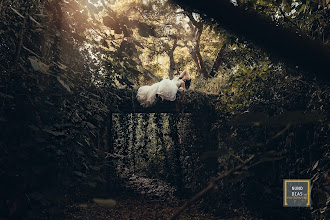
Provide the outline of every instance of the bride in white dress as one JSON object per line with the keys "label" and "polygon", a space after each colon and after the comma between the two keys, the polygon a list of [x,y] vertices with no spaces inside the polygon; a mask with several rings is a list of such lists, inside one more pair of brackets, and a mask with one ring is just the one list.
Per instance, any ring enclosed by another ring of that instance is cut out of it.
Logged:
{"label": "bride in white dress", "polygon": [[176,77],[171,80],[167,79],[163,79],[163,80],[150,86],[144,86],[140,87],[137,93],[137,99],[140,103],[142,106],[147,107],[152,106],[156,101],[156,95],[157,95],[163,100],[174,101],[176,98],[176,93],[181,86],[184,90],[185,88],[185,80],[189,78],[190,81],[190,79],[189,74],[187,70],[185,70],[179,75],[181,76]]}

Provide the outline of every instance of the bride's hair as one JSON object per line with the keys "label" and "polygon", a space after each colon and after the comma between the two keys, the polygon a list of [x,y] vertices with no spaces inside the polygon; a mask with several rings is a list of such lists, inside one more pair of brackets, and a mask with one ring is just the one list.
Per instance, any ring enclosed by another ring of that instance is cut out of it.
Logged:
{"label": "bride's hair", "polygon": [[185,81],[185,85],[186,89],[190,89],[189,88],[191,84],[191,79]]}

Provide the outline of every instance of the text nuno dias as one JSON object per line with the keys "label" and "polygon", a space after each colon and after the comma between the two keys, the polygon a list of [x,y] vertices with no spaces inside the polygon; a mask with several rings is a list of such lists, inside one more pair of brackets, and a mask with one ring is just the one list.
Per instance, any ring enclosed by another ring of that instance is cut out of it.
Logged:
{"label": "text nuno dias", "polygon": [[286,180],[283,180],[283,206],[286,207],[308,207],[311,205],[310,198],[310,180],[306,179],[296,179],[292,180],[288,179],[284,179]]}

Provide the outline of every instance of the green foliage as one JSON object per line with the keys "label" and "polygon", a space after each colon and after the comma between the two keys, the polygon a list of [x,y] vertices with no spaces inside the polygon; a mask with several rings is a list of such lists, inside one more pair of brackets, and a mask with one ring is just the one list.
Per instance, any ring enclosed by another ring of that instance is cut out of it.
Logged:
{"label": "green foliage", "polygon": [[[90,20],[89,16],[99,11],[90,6],[93,11],[89,11],[84,7],[83,2],[73,0],[60,4],[56,1],[9,1],[5,0],[0,3],[0,42],[1,46],[0,57],[0,97],[2,105],[0,110],[1,130],[1,160],[0,178],[8,180],[1,183],[1,195],[0,209],[5,211],[0,213],[1,217],[9,218],[13,215],[26,215],[26,211],[16,208],[18,203],[29,202],[33,207],[39,205],[46,206],[58,203],[56,198],[47,194],[51,187],[60,194],[73,189],[77,191],[82,188],[96,191],[97,187],[104,185],[107,179],[115,179],[111,171],[113,155],[109,143],[109,111],[117,111],[116,105],[120,100],[116,86],[116,77],[123,68],[127,74],[138,74],[135,68],[135,63],[127,59],[128,55],[121,53],[114,53],[111,60],[103,61],[98,42],[90,40],[90,27],[97,24],[96,20]],[[123,76],[120,80],[124,84],[131,83]],[[10,201],[8,206],[1,201]],[[106,69],[105,63],[113,68]],[[121,48],[116,46],[115,51]],[[19,199],[15,198],[16,193]]]}
{"label": "green foliage", "polygon": [[216,76],[216,77],[204,79],[204,78],[193,79],[192,82],[191,89],[194,90],[205,93],[210,94],[220,94],[224,89],[230,87],[228,86],[228,82],[229,74],[230,70],[226,70],[224,69],[219,71],[221,73]]}
{"label": "green foliage", "polygon": [[[219,133],[227,150],[217,151],[211,128],[201,123],[207,120],[217,120],[206,113],[203,118],[183,117],[179,118],[173,115],[126,115],[124,119],[113,115],[127,100],[133,104],[135,99],[133,90],[122,91],[117,87],[132,87],[139,83],[143,65],[140,56],[144,51],[150,60],[174,47],[175,39],[182,46],[174,55],[178,67],[196,70],[185,44],[190,45],[192,39],[186,40],[186,34],[191,32],[184,29],[184,18],[177,22],[176,11],[160,0],[138,7],[137,13],[141,12],[154,17],[141,20],[127,16],[128,10],[118,14],[106,2],[72,0],[62,1],[53,0],[43,1],[1,0],[0,5],[0,150],[0,210],[5,219],[26,219],[27,207],[40,205],[47,206],[60,204],[57,198],[48,194],[49,188],[54,188],[55,194],[62,190],[67,192],[80,188],[96,191],[104,186],[107,180],[114,190],[117,176],[115,169],[122,169],[124,162],[134,172],[168,180],[179,188],[198,189],[217,169],[210,168],[208,174],[205,167],[217,164],[209,161],[200,166],[199,153],[210,151],[223,154],[221,167],[226,169],[238,162],[235,153],[246,155],[259,150],[260,143],[266,135],[273,136],[279,132],[263,134],[257,121],[251,118],[258,115],[247,115],[257,128],[249,129],[232,127],[225,127]],[[305,80],[297,73],[272,60],[264,53],[248,43],[226,34],[220,35],[207,25],[200,44],[206,65],[209,69],[225,37],[233,52],[226,57],[221,70],[215,79],[201,80],[197,78],[193,79],[192,88],[204,92],[220,94],[220,114],[225,112],[262,111],[268,106],[263,117],[278,121],[276,126],[283,126],[288,123],[297,126],[273,146],[292,146],[303,150],[290,152],[302,156],[289,163],[289,168],[300,174],[295,167],[296,162],[303,168],[302,172],[308,176],[315,175],[314,183],[319,189],[327,185],[321,172],[326,173],[325,150],[329,126],[326,118],[320,117],[321,124],[309,127],[309,123],[315,123],[315,112],[327,113],[329,96],[327,86]],[[297,2],[283,1],[279,7],[272,1],[252,1],[246,6],[265,9],[265,14],[286,25],[300,27],[299,31],[308,33],[311,38],[322,38],[324,42],[328,41],[328,7],[325,2]],[[185,102],[196,112],[210,105],[210,99],[198,98],[194,92],[186,92],[176,103]],[[314,203],[321,209],[325,206],[323,192],[316,191],[315,196],[321,198]],[[96,200],[101,206],[112,207],[116,201]],[[161,64],[149,62],[150,70],[161,72]],[[313,138],[303,143],[298,140],[311,133]],[[274,17],[281,9],[285,12],[283,16]],[[303,127],[299,127],[301,118],[305,119]],[[170,28],[159,23],[163,19],[162,24],[169,22]],[[287,110],[292,110],[291,114],[281,114]],[[290,76],[292,71],[297,76]],[[115,134],[112,138],[112,128]],[[220,125],[213,128],[220,129]]]}
{"label": "green foliage", "polygon": [[[129,162],[126,157],[119,161],[119,164],[124,163],[126,168],[133,172],[148,175],[153,175],[160,172],[165,157],[166,151],[164,147],[172,144],[171,138],[167,135],[169,127],[162,128],[158,128],[154,121],[159,119],[160,116],[165,123],[166,121],[166,115],[160,115],[150,114],[149,116],[144,114],[131,114],[127,115],[119,114],[113,114],[113,119],[115,135],[114,136],[115,151],[120,154],[128,154]],[[160,134],[163,137],[159,137]],[[165,174],[161,172],[163,176]]]}
{"label": "green foliage", "polygon": [[329,10],[330,5],[328,1],[321,1],[299,0],[295,1],[289,0],[272,1],[256,0],[250,1],[238,1],[240,5],[247,7],[247,8],[256,10],[260,13],[272,18],[274,20],[280,25],[282,25],[288,28],[294,28],[299,36],[303,33],[308,35],[307,36],[312,39],[317,39],[321,41],[325,44],[329,43],[330,38],[328,25],[329,25]]}
{"label": "green foliage", "polygon": [[275,66],[268,61],[266,61],[255,67],[238,66],[236,71],[230,78],[226,87],[223,91],[223,95],[221,98],[222,104],[222,108],[229,111],[236,110],[245,109],[251,105],[254,101],[270,100],[276,97],[277,89],[285,82],[284,79],[285,76],[281,70],[279,65]]}

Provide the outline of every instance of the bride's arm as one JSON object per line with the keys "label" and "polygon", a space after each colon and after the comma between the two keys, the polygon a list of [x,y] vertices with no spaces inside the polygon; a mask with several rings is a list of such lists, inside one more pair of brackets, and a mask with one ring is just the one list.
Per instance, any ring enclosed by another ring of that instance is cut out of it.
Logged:
{"label": "bride's arm", "polygon": [[184,90],[186,89],[185,86],[185,82],[183,80],[180,87],[181,88]]}
{"label": "bride's arm", "polygon": [[182,79],[186,74],[190,79],[189,73],[187,69],[186,69],[180,74],[179,79]]}

